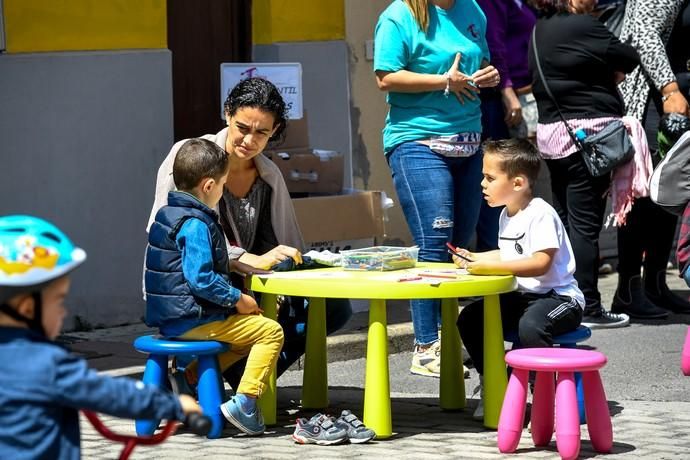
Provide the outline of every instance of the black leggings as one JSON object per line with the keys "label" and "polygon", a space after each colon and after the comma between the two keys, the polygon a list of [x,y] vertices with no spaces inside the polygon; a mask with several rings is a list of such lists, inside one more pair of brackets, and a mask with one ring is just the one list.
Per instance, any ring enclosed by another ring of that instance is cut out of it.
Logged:
{"label": "black leggings", "polygon": [[575,152],[569,156],[561,159],[546,160],[551,177],[553,204],[569,236],[576,264],[575,278],[585,298],[585,313],[592,313],[601,310],[601,296],[598,289],[599,249],[599,237],[603,224],[603,220],[606,207],[606,192],[610,184],[610,176],[592,177],[589,173],[579,152]]}
{"label": "black leggings", "polygon": [[618,227],[617,233],[618,245],[618,271],[621,282],[629,280],[632,276],[639,275],[644,252],[644,266],[645,274],[655,274],[666,269],[672,247],[678,217],[667,212],[647,198],[637,198],[627,217],[626,225]]}
{"label": "black leggings", "polygon": [[[653,279],[649,280],[655,285],[658,280],[655,275],[661,271],[665,271],[672,248],[678,217],[667,212],[647,198],[637,198],[634,203],[627,217],[626,225],[618,227],[617,233],[618,247],[618,262],[619,284],[626,283],[632,276],[639,275],[644,252],[644,265],[645,275],[651,274]],[[647,106],[643,121],[648,142],[654,163],[658,162],[659,158],[655,156],[658,145],[656,140],[661,108],[650,97]]]}

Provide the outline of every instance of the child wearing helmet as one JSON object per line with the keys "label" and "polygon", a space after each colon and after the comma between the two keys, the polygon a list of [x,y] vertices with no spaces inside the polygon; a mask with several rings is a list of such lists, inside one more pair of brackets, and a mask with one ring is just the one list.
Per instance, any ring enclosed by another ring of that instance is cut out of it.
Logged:
{"label": "child wearing helmet", "polygon": [[88,368],[86,361],[72,354],[53,341],[60,332],[66,312],[64,301],[70,286],[69,273],[86,260],[86,253],[72,244],[65,234],[49,222],[30,216],[0,216],[0,458],[7,459],[80,459],[80,445],[78,409],[86,409],[122,417],[148,419],[184,419],[186,414],[201,411],[193,398],[175,395],[130,379],[108,377]]}
{"label": "child wearing helmet", "polygon": [[[276,321],[261,316],[262,311],[254,299],[231,285],[227,252],[223,232],[214,209],[220,200],[229,171],[228,154],[213,142],[203,139],[191,139],[182,145],[176,156],[173,166],[173,178],[178,190],[169,192],[166,206],[158,211],[150,228],[146,256],[145,284],[146,298],[145,322],[149,326],[158,328],[164,336],[195,340],[217,340],[231,344],[230,350],[219,355],[219,364],[222,372],[241,359],[249,357],[235,396],[220,406],[220,410],[228,421],[250,436],[264,433],[265,425],[256,401],[268,386],[268,380],[283,344],[283,330]],[[197,378],[195,361],[183,372],[176,372],[170,377],[173,390],[194,394],[193,386]]]}

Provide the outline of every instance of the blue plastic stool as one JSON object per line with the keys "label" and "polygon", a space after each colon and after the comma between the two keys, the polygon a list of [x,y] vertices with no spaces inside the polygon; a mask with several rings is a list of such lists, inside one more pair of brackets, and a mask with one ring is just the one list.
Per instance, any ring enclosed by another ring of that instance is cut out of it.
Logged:
{"label": "blue plastic stool", "polygon": [[[588,340],[591,336],[591,329],[585,326],[580,325],[576,330],[554,337],[553,340],[554,345],[558,345],[565,348],[576,348],[578,343]],[[580,419],[581,424],[586,423],[586,418],[584,400],[584,393],[582,383],[581,375],[579,372],[575,374],[575,380],[577,392],[577,400]],[[512,342],[514,346],[519,346],[519,339],[516,331],[511,331],[503,335],[506,342]]]}
{"label": "blue plastic stool", "polygon": [[[206,437],[211,439],[220,437],[224,424],[224,417],[219,409],[224,397],[224,388],[217,358],[218,354],[228,350],[228,345],[220,342],[212,341],[196,341],[170,340],[151,335],[137,338],[134,342],[134,348],[138,351],[149,354],[147,359],[142,382],[163,388],[167,387],[168,356],[188,356],[192,355],[198,357],[198,398],[204,414],[212,420],[212,428]],[[141,436],[152,435],[159,426],[160,420],[135,420],[136,433]]]}

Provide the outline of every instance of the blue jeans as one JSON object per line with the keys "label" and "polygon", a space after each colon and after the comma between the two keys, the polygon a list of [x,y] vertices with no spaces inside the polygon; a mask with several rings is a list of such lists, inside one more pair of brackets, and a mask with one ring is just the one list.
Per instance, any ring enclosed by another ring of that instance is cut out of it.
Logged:
{"label": "blue jeans", "polygon": [[687,269],[687,267],[682,276],[689,288],[690,286],[690,269]]}
{"label": "blue jeans", "polygon": [[[428,146],[415,142],[406,142],[396,147],[388,157],[394,185],[408,225],[416,245],[420,248],[419,261],[447,262],[450,258],[446,250],[445,242],[451,242],[464,248],[471,239],[476,227],[482,197],[480,185],[481,181],[482,155],[478,153],[470,157],[450,158],[434,153]],[[424,345],[438,341],[438,326],[440,322],[440,302],[436,300],[411,300],[412,319],[416,343]]]}

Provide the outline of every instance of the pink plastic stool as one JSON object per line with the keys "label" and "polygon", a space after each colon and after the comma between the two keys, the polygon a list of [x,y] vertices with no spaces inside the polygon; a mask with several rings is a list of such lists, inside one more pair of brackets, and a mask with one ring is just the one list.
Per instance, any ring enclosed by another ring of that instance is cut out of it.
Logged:
{"label": "pink plastic stool", "polygon": [[686,336],[681,358],[681,367],[682,371],[685,376],[690,376],[690,328],[689,326]]}
{"label": "pink plastic stool", "polygon": [[[606,364],[607,358],[602,353],[586,350],[558,348],[528,348],[510,351],[505,357],[506,361],[513,369],[505,395],[498,426],[498,448],[503,453],[513,453],[518,446],[524,422],[529,371],[536,371],[536,377],[531,418],[532,438],[536,446],[547,446],[551,440],[554,429],[554,404],[555,400],[556,441],[559,454],[564,460],[576,459],[580,450],[580,426],[574,373],[581,371],[588,429],[593,447],[598,452],[609,452],[613,442],[611,422],[605,394],[598,370]],[[554,376],[557,372],[557,380],[554,389]]]}

